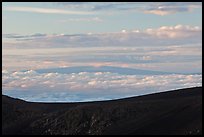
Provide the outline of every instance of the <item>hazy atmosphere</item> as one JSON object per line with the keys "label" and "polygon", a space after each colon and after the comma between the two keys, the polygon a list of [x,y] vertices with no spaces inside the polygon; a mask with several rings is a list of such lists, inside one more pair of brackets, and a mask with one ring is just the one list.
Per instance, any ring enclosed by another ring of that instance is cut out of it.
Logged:
{"label": "hazy atmosphere", "polygon": [[3,2],[2,5],[2,74],[2,94],[29,101],[40,102],[76,102],[106,100],[135,96],[174,89],[178,89],[188,87],[202,86],[202,3],[196,2],[175,2],[155,3],[133,2],[62,2],[48,3],[44,2],[26,3]]}

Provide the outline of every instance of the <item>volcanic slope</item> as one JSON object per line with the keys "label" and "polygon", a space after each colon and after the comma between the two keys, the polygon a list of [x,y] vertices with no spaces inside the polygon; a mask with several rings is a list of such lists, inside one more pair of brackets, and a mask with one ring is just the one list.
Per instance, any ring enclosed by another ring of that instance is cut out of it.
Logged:
{"label": "volcanic slope", "polygon": [[147,134],[154,135],[179,135],[198,134],[202,134],[202,87],[196,87],[194,88],[189,88],[146,95],[122,99],[106,101],[75,103],[42,103],[28,102],[2,95],[2,134],[39,135],[99,135],[143,135]]}

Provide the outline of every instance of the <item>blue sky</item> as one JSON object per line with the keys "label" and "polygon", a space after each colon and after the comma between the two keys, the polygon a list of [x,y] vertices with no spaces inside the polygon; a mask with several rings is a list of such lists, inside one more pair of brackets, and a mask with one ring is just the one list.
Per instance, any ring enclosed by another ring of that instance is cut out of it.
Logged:
{"label": "blue sky", "polygon": [[[179,4],[163,3],[143,3],[139,2],[127,3],[99,3],[77,3],[45,3],[47,2],[39,3],[24,3],[26,2],[18,3],[3,3],[3,33],[17,33],[21,34],[42,33],[64,33],[68,34],[85,33],[91,32],[95,33],[106,32],[116,32],[125,29],[130,30],[135,29],[139,29],[156,28],[162,26],[168,26],[180,24],[185,25],[199,26],[200,28],[202,25],[202,20],[201,16],[202,12],[201,3],[183,3]],[[81,13],[75,14],[68,13],[63,14],[59,13],[45,13],[35,12],[30,8],[39,8],[47,10],[52,9],[58,10],[79,12]],[[166,14],[162,16],[158,14],[154,13],[146,13],[151,9],[160,7],[167,6],[171,8]],[[19,8],[24,9],[24,11],[20,11]],[[177,7],[173,9],[172,6]]]}
{"label": "blue sky", "polygon": [[[43,2],[27,3],[3,2],[2,23],[3,30],[2,33],[2,92],[4,94],[30,101],[61,102],[89,101],[120,98],[145,94],[187,87],[202,86],[202,3],[190,2],[168,2],[162,3],[156,2],[152,3],[138,2],[107,2],[83,2],[49,3]],[[127,75],[127,73],[117,73],[117,69],[105,72],[100,72],[102,66],[117,67],[121,70],[134,69],[168,72],[170,74],[160,75]],[[84,66],[90,66],[94,68],[96,72],[85,71],[68,74],[62,74],[59,68],[77,67],[80,71]],[[38,73],[38,69],[43,69],[45,73]],[[47,72],[53,68],[58,72]]]}

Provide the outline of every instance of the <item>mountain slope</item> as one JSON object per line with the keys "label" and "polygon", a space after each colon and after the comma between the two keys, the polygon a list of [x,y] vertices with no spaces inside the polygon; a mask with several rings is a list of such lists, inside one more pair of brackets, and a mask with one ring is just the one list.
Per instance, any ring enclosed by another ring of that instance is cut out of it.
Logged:
{"label": "mountain slope", "polygon": [[65,135],[74,135],[89,134],[94,135],[109,134],[118,135],[123,134],[127,135],[150,134],[179,134],[183,135],[188,134],[202,134],[202,87],[198,87],[196,88],[191,88],[165,92],[141,96],[109,101],[88,102],[82,103],[33,103],[15,99],[2,95],[2,128],[3,134],[46,134],[50,135],[54,134]]}
{"label": "mountain slope", "polygon": [[68,74],[72,73],[89,72],[109,72],[121,74],[128,75],[158,75],[173,74],[173,73],[157,71],[145,70],[129,68],[122,67],[106,66],[97,67],[89,66],[78,66],[76,67],[57,68],[43,69],[36,70],[36,72],[41,73],[59,73]]}

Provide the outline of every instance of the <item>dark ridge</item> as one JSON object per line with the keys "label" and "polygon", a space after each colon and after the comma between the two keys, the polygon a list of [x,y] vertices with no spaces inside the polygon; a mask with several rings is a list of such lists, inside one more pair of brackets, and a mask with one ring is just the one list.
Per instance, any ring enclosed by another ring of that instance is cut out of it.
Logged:
{"label": "dark ridge", "polygon": [[21,135],[144,135],[148,134],[153,135],[202,135],[202,87],[195,87],[193,88],[189,88],[170,91],[152,94],[141,96],[122,99],[107,101],[86,102],[76,103],[40,103],[28,102],[2,95],[2,134]]}

